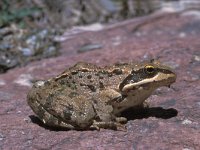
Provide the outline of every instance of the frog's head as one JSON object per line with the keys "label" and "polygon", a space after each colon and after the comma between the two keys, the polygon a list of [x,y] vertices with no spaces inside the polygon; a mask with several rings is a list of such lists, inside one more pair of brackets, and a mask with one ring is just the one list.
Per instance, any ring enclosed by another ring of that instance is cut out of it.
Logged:
{"label": "frog's head", "polygon": [[168,67],[160,64],[161,63],[155,62],[150,62],[152,63],[147,63],[135,65],[133,65],[132,69],[128,76],[123,80],[119,86],[119,89],[122,93],[123,94],[127,95],[128,93],[133,91],[136,90],[143,90],[148,93],[148,91],[151,92],[157,88],[162,86],[166,86],[170,87],[171,84],[175,82],[176,78],[176,74]]}

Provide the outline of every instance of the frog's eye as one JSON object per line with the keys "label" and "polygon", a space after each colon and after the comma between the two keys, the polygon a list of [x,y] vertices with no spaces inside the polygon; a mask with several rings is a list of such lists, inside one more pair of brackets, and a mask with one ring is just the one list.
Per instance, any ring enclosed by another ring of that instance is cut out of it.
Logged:
{"label": "frog's eye", "polygon": [[145,71],[149,74],[151,74],[155,72],[155,67],[151,65],[147,65],[146,67],[145,65]]}

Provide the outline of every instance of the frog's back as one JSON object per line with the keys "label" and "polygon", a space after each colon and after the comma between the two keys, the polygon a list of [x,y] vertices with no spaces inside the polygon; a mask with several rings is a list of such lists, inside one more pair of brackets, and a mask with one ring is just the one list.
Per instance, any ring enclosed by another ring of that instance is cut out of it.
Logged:
{"label": "frog's back", "polygon": [[110,67],[106,67],[102,68],[92,64],[84,63],[79,63],[75,65],[75,66],[68,69],[64,72],[58,76],[52,79],[52,80],[58,84],[59,84],[59,86],[64,88],[71,92],[71,91],[76,92],[76,95],[89,94],[94,93],[92,92],[97,92],[106,88],[118,89],[118,86],[121,81],[127,76],[128,72],[128,70],[124,71],[127,66],[128,65],[117,65]]}

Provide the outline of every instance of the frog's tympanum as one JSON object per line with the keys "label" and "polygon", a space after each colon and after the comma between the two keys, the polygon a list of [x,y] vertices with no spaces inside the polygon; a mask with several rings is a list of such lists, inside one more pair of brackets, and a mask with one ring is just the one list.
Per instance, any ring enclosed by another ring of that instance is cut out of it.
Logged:
{"label": "frog's tympanum", "polygon": [[176,79],[175,73],[169,68],[156,62],[149,63],[145,63],[135,64],[131,63],[117,64],[112,66],[102,67],[98,67],[95,65],[87,63],[79,63],[63,72],[59,75],[46,81],[39,81],[34,84],[27,97],[28,104],[43,123],[49,126],[56,127],[60,127],[70,129],[75,129],[79,130],[107,128],[119,130],[123,129],[127,119],[125,117],[121,117],[121,112],[129,108],[134,107],[141,106],[146,99],[150,96],[155,89],[162,86],[170,86]]}

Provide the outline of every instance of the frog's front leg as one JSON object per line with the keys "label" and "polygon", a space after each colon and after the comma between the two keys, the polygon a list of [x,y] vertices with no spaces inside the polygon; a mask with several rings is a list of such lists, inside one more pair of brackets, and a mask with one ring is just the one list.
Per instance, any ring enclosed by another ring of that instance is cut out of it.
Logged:
{"label": "frog's front leg", "polygon": [[127,119],[123,117],[116,117],[114,113],[113,115],[113,107],[110,103],[110,101],[117,97],[121,96],[121,94],[116,91],[112,89],[104,89],[106,90],[99,91],[99,92],[94,94],[92,98],[94,108],[97,115],[96,119],[93,122],[93,123],[90,128],[93,129],[107,128],[119,130],[125,130],[124,123],[128,122],[127,121]]}

